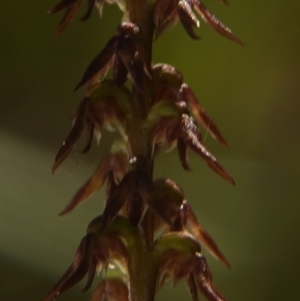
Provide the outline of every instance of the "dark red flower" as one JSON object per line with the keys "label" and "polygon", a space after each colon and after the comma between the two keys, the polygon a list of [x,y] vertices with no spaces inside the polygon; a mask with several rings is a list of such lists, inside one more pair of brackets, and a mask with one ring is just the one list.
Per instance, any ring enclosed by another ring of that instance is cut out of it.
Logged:
{"label": "dark red flower", "polygon": [[63,215],[73,210],[77,206],[83,202],[98,191],[105,183],[110,174],[112,174],[115,183],[119,183],[125,174],[127,170],[127,163],[128,159],[125,153],[121,152],[110,154],[104,157],[94,173],[80,189],[78,190],[69,203],[65,208],[59,215]]}
{"label": "dark red flower", "polygon": [[198,289],[211,301],[227,301],[215,288],[212,282],[212,277],[208,266],[205,259],[201,253],[200,245],[196,242],[192,236],[185,232],[170,232],[160,237],[153,245],[153,251],[158,259],[160,268],[159,269],[158,287],[162,286],[166,280],[173,279],[173,283],[176,284],[180,279],[185,278],[187,281],[187,286],[194,301],[198,301]]}
{"label": "dark red flower", "polygon": [[[201,1],[197,0],[158,0],[155,9],[154,17],[154,21],[156,28],[156,37],[160,36],[163,31],[169,26],[176,23],[179,19],[187,32],[192,38],[197,39],[199,38],[195,32],[193,27],[200,27],[200,22],[197,17],[194,11],[199,15],[204,22],[205,22],[220,34],[237,43],[243,45],[243,44],[232,32],[229,28],[224,25],[203,5]],[[222,1],[223,3],[227,3],[227,1]]]}
{"label": "dark red flower", "polygon": [[127,252],[126,254],[126,249],[122,241],[116,236],[110,236],[103,234],[89,231],[87,235],[82,240],[76,252],[74,261],[61,278],[43,300],[44,301],[51,301],[65,291],[69,289],[80,281],[87,275],[87,282],[83,290],[84,291],[88,290],[92,284],[95,273],[97,269],[100,270],[110,262],[114,262],[114,260],[122,261],[126,260]]}
{"label": "dark red flower", "polygon": [[[154,181],[155,189],[158,200],[157,202],[161,204],[161,207],[164,207],[164,211],[167,212],[169,220],[172,220],[171,231],[190,231],[196,240],[201,244],[206,247],[211,254],[222,262],[228,267],[230,267],[229,262],[219,249],[217,245],[209,234],[200,223],[197,218],[192,208],[185,199],[183,191],[175,182],[169,179],[158,179]],[[154,229],[155,227],[155,232],[165,225],[165,221],[162,221],[160,217],[156,216]]]}
{"label": "dark red flower", "polygon": [[155,88],[155,102],[148,116],[150,127],[152,126],[152,135],[156,153],[160,150],[170,151],[177,145],[180,160],[184,169],[190,170],[187,153],[189,148],[203,158],[211,169],[228,181],[234,184],[234,180],[219,163],[215,157],[204,147],[201,133],[194,119],[191,115],[193,115],[198,123],[202,125],[208,132],[222,144],[227,146],[227,142],[223,137],[215,124],[205,111],[197,100],[191,89],[187,85],[182,83],[182,75],[170,66],[161,64],[153,67],[153,72]]}
{"label": "dark red flower", "polygon": [[89,132],[89,138],[85,148],[84,147],[83,153],[89,150],[93,136],[94,134],[98,142],[101,136],[102,129],[106,128],[110,130],[117,129],[123,134],[127,116],[130,116],[131,109],[131,96],[129,90],[125,87],[117,87],[113,81],[105,81],[98,84],[88,91],[88,95],[82,100],[75,115],[73,126],[71,131],[63,143],[56,156],[52,171],[54,172],[60,164],[61,164],[74,148],[86,127]]}
{"label": "dark red flower", "polygon": [[94,7],[96,7],[101,17],[104,4],[106,2],[110,4],[112,4],[117,3],[121,10],[125,10],[125,5],[123,1],[117,0],[63,0],[60,2],[47,12],[50,14],[53,14],[64,10],[65,12],[63,17],[57,29],[56,34],[57,35],[59,35],[69,24],[73,19],[77,13],[83,2],[87,2],[88,6],[87,10],[85,14],[81,19],[83,21],[87,20],[90,16]]}
{"label": "dark red flower", "polygon": [[136,87],[141,88],[141,84],[143,81],[144,75],[150,77],[150,73],[147,68],[139,44],[137,42],[140,38],[140,31],[137,25],[130,22],[123,22],[118,29],[118,34],[111,38],[102,51],[95,57],[86,70],[81,80],[76,87],[75,90],[82,86],[87,84],[89,87],[102,80],[111,67],[113,70],[113,79],[117,85],[121,85],[126,81],[128,73]]}

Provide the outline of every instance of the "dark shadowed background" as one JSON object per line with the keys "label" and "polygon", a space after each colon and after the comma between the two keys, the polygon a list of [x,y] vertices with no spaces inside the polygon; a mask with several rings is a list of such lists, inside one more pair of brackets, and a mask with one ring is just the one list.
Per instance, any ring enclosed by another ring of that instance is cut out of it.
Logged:
{"label": "dark shadowed background", "polygon": [[[155,177],[167,176],[175,180],[184,188],[187,200],[193,205],[201,222],[212,235],[230,261],[232,267],[230,271],[205,252],[217,287],[231,301],[282,301],[299,299],[300,239],[299,203],[300,100],[300,60],[299,17],[300,5],[298,1],[243,1],[231,0],[229,8],[215,1],[205,1],[206,5],[245,42],[246,47],[241,47],[218,35],[201,21],[200,41],[192,41],[179,24],[154,44],[154,62],[165,62],[175,65],[185,75],[185,80],[194,90],[203,105],[216,122],[230,143],[230,149],[225,149],[207,136],[206,145],[233,175],[237,183],[236,187],[231,186],[208,169],[201,159],[192,155],[190,159],[193,172],[182,171],[176,152],[158,157],[155,168]],[[120,17],[117,7],[105,6],[104,17],[100,20],[95,10],[89,21],[84,23],[75,20],[59,38],[54,38],[54,32],[61,16],[47,16],[45,12],[55,4],[56,0],[28,1],[3,1],[1,5],[0,134],[0,300],[40,300],[62,274],[71,262],[75,251],[89,221],[103,209],[103,191],[99,193],[69,215],[61,218],[57,215],[80,185],[86,180],[96,167],[101,157],[110,149],[111,135],[104,134],[99,147],[95,145],[90,153],[84,156],[75,151],[53,176],[50,171],[57,150],[70,128],[72,115],[84,91],[72,92],[87,66],[114,33]],[[159,294],[157,300],[190,300],[183,283],[173,290],[170,283]],[[81,284],[62,296],[59,300],[88,300],[89,294],[81,294]]]}

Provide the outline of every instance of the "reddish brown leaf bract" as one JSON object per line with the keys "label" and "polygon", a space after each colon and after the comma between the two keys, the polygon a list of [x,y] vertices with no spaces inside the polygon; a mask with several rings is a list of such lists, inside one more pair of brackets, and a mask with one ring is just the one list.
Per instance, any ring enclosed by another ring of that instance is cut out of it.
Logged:
{"label": "reddish brown leaf bract", "polygon": [[146,64],[139,45],[137,41],[139,38],[139,30],[138,26],[130,22],[123,22],[118,29],[118,34],[111,38],[104,48],[89,65],[84,74],[81,80],[75,88],[75,90],[82,86],[87,84],[90,87],[103,79],[109,69],[113,67],[113,76],[117,85],[122,85],[125,81],[129,72],[132,80],[136,87],[142,90],[144,76],[151,78],[150,73]]}
{"label": "reddish brown leaf bract", "polygon": [[106,205],[103,212],[102,221],[102,228],[104,229],[111,223],[123,206],[135,189],[136,183],[136,174],[133,172],[128,172],[123,178],[122,180],[116,189],[112,196],[107,199]]}
{"label": "reddish brown leaf bract", "polygon": [[77,85],[75,88],[75,91],[82,86],[90,82],[90,87],[100,79],[104,77],[109,68],[118,45],[118,37],[116,36],[109,40],[109,41],[104,48],[94,59],[90,64],[86,70],[81,80]]}

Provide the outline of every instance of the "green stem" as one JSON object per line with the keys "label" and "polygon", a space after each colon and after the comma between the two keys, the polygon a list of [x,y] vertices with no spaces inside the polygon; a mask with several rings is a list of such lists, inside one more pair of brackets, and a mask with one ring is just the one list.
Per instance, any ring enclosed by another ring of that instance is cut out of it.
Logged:
{"label": "green stem", "polygon": [[157,266],[154,261],[152,252],[150,249],[146,249],[143,237],[143,230],[141,227],[137,229],[137,235],[135,240],[129,249],[128,267],[129,273],[130,297],[129,301],[153,301],[155,296],[157,279],[158,270]]}
{"label": "green stem", "polygon": [[[152,159],[152,145],[151,138],[145,127],[145,121],[153,101],[153,92],[151,79],[145,75],[142,87],[143,94],[134,87],[132,89],[136,111],[128,123],[129,141],[132,156],[141,156],[146,158],[150,162]],[[151,69],[152,53],[152,46],[154,30],[153,17],[153,3],[149,3],[145,0],[129,0],[129,17],[131,22],[137,24],[139,28],[141,37],[138,42],[147,66],[149,71]],[[151,172],[151,164],[149,164],[149,175]]]}
{"label": "green stem", "polygon": [[[130,248],[128,264],[130,287],[130,301],[153,301],[155,294],[158,270],[154,262],[151,250],[153,235],[149,234],[152,228],[151,219],[141,223],[137,229],[137,235],[135,240]],[[146,119],[153,102],[153,89],[151,79],[145,75],[141,93],[133,86],[132,90],[135,107],[135,111],[132,117],[128,122],[128,134],[131,153],[131,157],[143,157],[145,160],[142,170],[152,177],[153,162],[152,153],[152,137],[145,125]],[[130,22],[137,24],[139,28],[141,38],[138,42],[148,69],[151,70],[152,54],[152,45],[154,32],[153,13],[154,5],[152,0],[128,0]],[[140,167],[138,163],[134,168],[139,169]]]}

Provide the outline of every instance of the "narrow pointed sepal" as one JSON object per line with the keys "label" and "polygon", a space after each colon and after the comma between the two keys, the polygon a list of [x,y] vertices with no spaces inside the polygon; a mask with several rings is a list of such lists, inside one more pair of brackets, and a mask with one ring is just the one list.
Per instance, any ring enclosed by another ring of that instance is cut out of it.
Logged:
{"label": "narrow pointed sepal", "polygon": [[94,270],[94,265],[91,260],[91,255],[92,249],[94,242],[94,235],[89,235],[84,237],[81,242],[79,247],[76,252],[74,260],[72,264],[53,288],[42,301],[52,301],[56,297],[76,284],[87,274],[90,269]]}
{"label": "narrow pointed sepal", "polygon": [[76,207],[98,191],[102,187],[106,180],[109,172],[113,172],[116,177],[120,179],[125,174],[126,170],[126,158],[124,154],[120,153],[110,154],[105,157],[101,162],[94,173],[82,187],[78,190],[69,203],[65,208],[60,214],[61,215],[67,214],[71,211]]}
{"label": "narrow pointed sepal", "polygon": [[215,288],[212,282],[212,276],[210,270],[208,266],[205,258],[200,253],[196,253],[195,257],[196,257],[194,268],[194,275],[197,285],[201,292],[205,295],[208,300],[213,301],[226,301],[226,300]]}
{"label": "narrow pointed sepal", "polygon": [[222,167],[214,156],[208,152],[199,139],[199,131],[192,118],[186,114],[182,114],[181,123],[180,130],[181,128],[181,136],[185,142],[190,148],[204,159],[209,167],[222,177],[234,185],[235,183],[231,175]]}
{"label": "narrow pointed sepal", "polygon": [[183,139],[179,137],[177,140],[177,148],[179,156],[180,161],[182,166],[185,170],[190,171],[191,169],[189,165],[188,158],[188,148],[186,144]]}
{"label": "narrow pointed sepal", "polygon": [[95,4],[96,0],[88,0],[88,8],[86,13],[81,19],[81,21],[85,21],[88,20],[92,13],[93,8]]}
{"label": "narrow pointed sepal", "polygon": [[63,144],[59,150],[55,158],[55,161],[52,168],[52,172],[53,174],[58,167],[65,159],[70,153],[71,152],[78,141],[85,127],[85,123],[87,116],[89,108],[89,102],[87,98],[84,98],[81,102],[75,117],[75,121],[71,131],[63,143]]}
{"label": "narrow pointed sepal", "polygon": [[216,16],[211,13],[200,1],[196,0],[194,2],[194,8],[204,21],[216,31],[220,34],[232,41],[244,46],[244,44],[233,32],[216,18]]}
{"label": "narrow pointed sepal", "polygon": [[94,59],[90,64],[86,70],[80,82],[79,82],[75,88],[75,91],[82,86],[89,83],[91,86],[104,76],[108,70],[113,57],[115,53],[118,42],[118,37],[116,36],[112,38],[111,38],[104,48]]}
{"label": "narrow pointed sepal", "polygon": [[190,273],[187,278],[186,283],[187,287],[191,297],[192,301],[199,301],[198,290],[197,286],[193,273]]}
{"label": "narrow pointed sepal", "polygon": [[178,18],[176,8],[176,4],[174,0],[165,0],[161,1],[156,1],[154,12],[154,23],[156,31],[155,32],[155,38],[158,39],[167,28],[170,27],[175,24],[178,20]]}
{"label": "narrow pointed sepal", "polygon": [[106,205],[103,212],[102,219],[102,228],[105,229],[113,220],[121,209],[132,193],[136,186],[136,174],[133,172],[128,172],[123,178],[122,180],[116,189],[112,196],[107,199]]}
{"label": "narrow pointed sepal", "polygon": [[82,0],[63,0],[60,2],[47,12],[50,14],[53,14],[65,9],[66,9],[70,6],[75,4],[77,2],[82,2]]}
{"label": "narrow pointed sepal", "polygon": [[82,0],[75,0],[77,1],[71,0],[65,0],[60,3],[55,7],[51,10],[50,9],[49,13],[55,13],[63,9],[65,9],[66,10],[62,19],[56,31],[56,36],[59,36],[61,33],[69,24],[74,18],[80,7],[82,2]]}
{"label": "narrow pointed sepal", "polygon": [[199,28],[200,24],[200,23],[196,16],[193,12],[191,5],[190,0],[180,0],[177,5],[177,11],[182,24],[185,29],[190,36],[194,39],[199,39],[199,36],[195,33],[194,28],[194,27]]}
{"label": "narrow pointed sepal", "polygon": [[215,123],[212,118],[208,115],[204,109],[198,101],[192,90],[191,90],[187,84],[182,84],[182,85],[179,91],[179,98],[187,103],[187,105],[191,113],[199,124],[206,130],[208,131],[208,133],[220,143],[225,146],[228,146],[228,144]]}
{"label": "narrow pointed sepal", "polygon": [[199,222],[196,216],[191,207],[188,203],[184,201],[184,209],[188,223],[190,227],[191,231],[197,240],[215,257],[223,263],[229,268],[230,268],[230,264],[226,258],[222,253],[215,242],[209,234]]}

